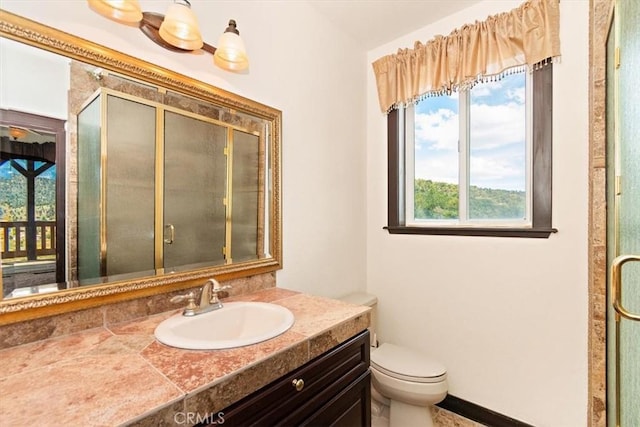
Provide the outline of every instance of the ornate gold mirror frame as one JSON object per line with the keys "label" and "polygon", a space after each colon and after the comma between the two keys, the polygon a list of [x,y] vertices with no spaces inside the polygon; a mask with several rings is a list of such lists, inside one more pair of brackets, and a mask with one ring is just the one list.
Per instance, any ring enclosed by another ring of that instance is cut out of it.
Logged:
{"label": "ornate gold mirror frame", "polygon": [[91,65],[98,66],[125,76],[224,107],[234,112],[252,115],[268,123],[270,127],[268,169],[268,185],[271,193],[268,215],[269,256],[261,259],[194,270],[113,282],[106,284],[62,290],[57,292],[0,301],[0,325],[53,315],[146,296],[165,293],[198,285],[204,279],[214,276],[219,280],[226,280],[270,272],[280,269],[282,264],[280,179],[281,173],[280,156],[282,112],[273,108],[111,49],[41,24],[0,9],[0,36],[71,58]]}

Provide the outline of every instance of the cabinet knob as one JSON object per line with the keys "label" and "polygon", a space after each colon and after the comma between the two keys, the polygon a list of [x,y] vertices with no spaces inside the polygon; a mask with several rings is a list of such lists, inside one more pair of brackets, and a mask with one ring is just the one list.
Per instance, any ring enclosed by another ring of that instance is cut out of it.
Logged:
{"label": "cabinet knob", "polygon": [[301,379],[293,379],[292,384],[298,392],[302,391],[302,390],[304,387],[304,381]]}

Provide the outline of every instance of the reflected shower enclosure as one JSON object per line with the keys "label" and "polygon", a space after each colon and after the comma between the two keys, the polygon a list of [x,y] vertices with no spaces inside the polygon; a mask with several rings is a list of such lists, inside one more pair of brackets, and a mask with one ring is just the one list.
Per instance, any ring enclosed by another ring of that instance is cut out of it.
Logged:
{"label": "reflected shower enclosure", "polygon": [[159,93],[155,101],[103,87],[99,89],[85,102],[77,116],[77,270],[76,280],[81,284],[92,284],[104,277],[126,278],[128,274],[144,272],[173,272],[188,267],[219,265],[258,258],[262,249],[257,242],[265,219],[259,212],[262,198],[260,160],[263,143],[259,133],[245,130],[207,116],[167,105],[166,94]]}

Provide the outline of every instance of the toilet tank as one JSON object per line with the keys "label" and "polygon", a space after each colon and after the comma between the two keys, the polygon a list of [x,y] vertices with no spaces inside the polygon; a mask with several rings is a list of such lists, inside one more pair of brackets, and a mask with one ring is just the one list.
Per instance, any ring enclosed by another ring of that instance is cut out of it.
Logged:
{"label": "toilet tank", "polygon": [[348,303],[370,307],[372,309],[370,315],[370,327],[369,327],[371,343],[372,347],[378,347],[377,334],[377,297],[371,294],[363,293],[358,292],[358,293],[347,294],[337,299]]}

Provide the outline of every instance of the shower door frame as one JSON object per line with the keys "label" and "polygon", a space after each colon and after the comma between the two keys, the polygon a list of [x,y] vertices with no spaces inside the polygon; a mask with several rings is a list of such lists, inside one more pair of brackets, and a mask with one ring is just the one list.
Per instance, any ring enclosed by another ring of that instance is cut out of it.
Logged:
{"label": "shower door frame", "polygon": [[[610,20],[606,48],[606,86],[607,106],[614,111],[606,111],[606,194],[608,208],[606,233],[608,282],[607,325],[607,413],[607,425],[618,427],[626,427],[623,421],[629,419],[635,411],[630,395],[635,387],[633,378],[640,378],[640,367],[633,364],[638,355],[632,353],[634,349],[632,343],[638,335],[638,327],[634,322],[640,321],[640,314],[629,309],[623,299],[623,265],[640,261],[640,248],[633,245],[634,222],[626,225],[631,229],[623,228],[623,218],[633,220],[633,203],[630,207],[624,205],[638,200],[635,193],[626,193],[634,188],[629,182],[637,182],[638,176],[631,173],[638,169],[631,167],[635,157],[629,162],[624,153],[629,154],[623,147],[632,143],[629,133],[622,117],[622,95],[627,92],[621,86],[622,74],[626,65],[627,75],[638,56],[636,52],[627,56],[629,45],[623,42],[623,25],[620,20],[620,16],[630,17],[634,14],[622,14],[621,3],[628,0],[615,0]],[[638,279],[638,271],[634,269],[634,274],[626,274],[627,286],[625,294],[630,292],[632,300],[637,300],[640,289],[628,287],[638,285],[628,279]],[[628,21],[626,27],[634,27]],[[630,230],[632,238],[627,235]]]}

